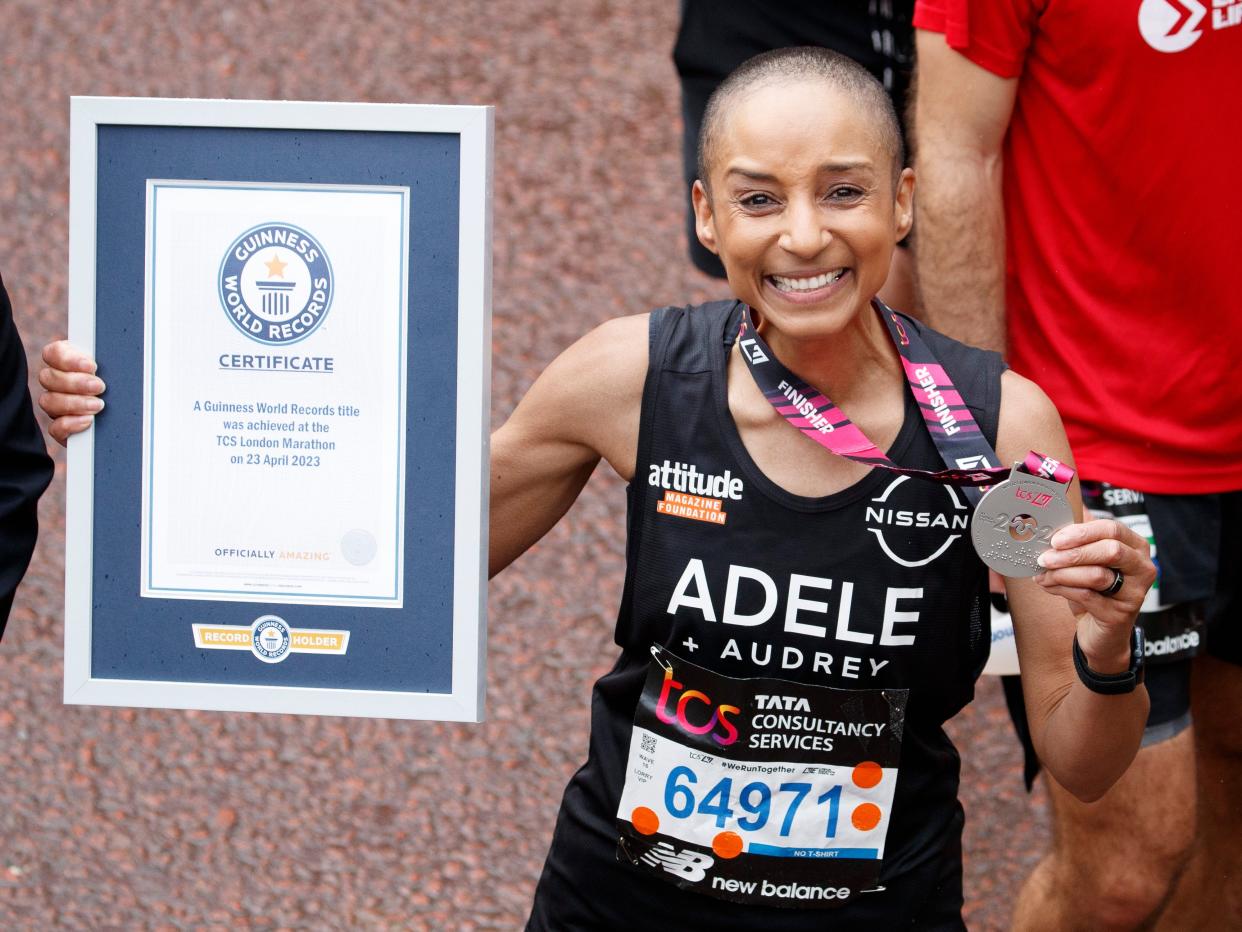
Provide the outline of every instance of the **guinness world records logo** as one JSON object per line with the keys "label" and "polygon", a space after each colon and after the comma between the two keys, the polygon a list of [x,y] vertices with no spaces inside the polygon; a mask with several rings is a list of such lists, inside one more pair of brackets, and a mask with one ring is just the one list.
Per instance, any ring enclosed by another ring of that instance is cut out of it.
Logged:
{"label": "guinness world records logo", "polygon": [[258,659],[266,663],[278,663],[288,656],[292,642],[291,632],[287,624],[279,616],[265,615],[256,619],[251,626],[251,650]]}
{"label": "guinness world records logo", "polygon": [[304,339],[319,327],[332,304],[334,278],[330,262],[321,244],[307,231],[288,223],[270,222],[249,229],[236,238],[227,250],[220,266],[218,287],[223,309],[234,326],[250,339],[270,345],[292,344]]}

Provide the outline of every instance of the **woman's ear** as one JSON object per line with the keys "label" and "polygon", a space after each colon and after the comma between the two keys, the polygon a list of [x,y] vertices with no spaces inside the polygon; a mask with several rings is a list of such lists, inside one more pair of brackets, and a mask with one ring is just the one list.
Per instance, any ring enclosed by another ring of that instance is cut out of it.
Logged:
{"label": "woman's ear", "polygon": [[904,168],[897,180],[894,208],[897,233],[896,239],[900,242],[909,232],[913,222],[913,204],[915,181],[915,176],[912,168]]}
{"label": "woman's ear", "polygon": [[692,189],[692,200],[696,221],[696,233],[701,244],[714,254],[718,254],[712,205],[710,196],[701,180],[695,180]]}

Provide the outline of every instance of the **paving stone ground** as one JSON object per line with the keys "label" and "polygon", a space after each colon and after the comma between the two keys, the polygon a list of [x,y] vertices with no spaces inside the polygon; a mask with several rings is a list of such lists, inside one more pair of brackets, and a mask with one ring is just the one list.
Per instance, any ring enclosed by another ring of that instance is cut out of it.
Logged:
{"label": "paving stone ground", "polygon": [[[42,505],[43,536],[0,653],[0,929],[513,929],[521,927],[564,783],[585,755],[589,688],[616,655],[610,634],[623,570],[623,484],[598,473],[565,521],[491,587],[488,722],[478,727],[352,719],[68,707],[61,705],[64,460]],[[670,60],[677,4],[652,0],[459,0],[453,3],[358,0],[353,4],[144,0],[0,0],[0,99],[5,127],[0,143],[0,262],[33,363],[36,347],[66,331],[68,95],[86,94],[495,104],[496,110],[493,424],[501,423],[535,375],[576,336],[606,318],[720,293],[683,258],[679,103]],[[1004,929],[1018,884],[1047,842],[1041,798],[1029,801],[1021,788],[1018,757],[995,682],[983,681],[976,703],[949,726],[964,755],[967,917],[973,929]]]}

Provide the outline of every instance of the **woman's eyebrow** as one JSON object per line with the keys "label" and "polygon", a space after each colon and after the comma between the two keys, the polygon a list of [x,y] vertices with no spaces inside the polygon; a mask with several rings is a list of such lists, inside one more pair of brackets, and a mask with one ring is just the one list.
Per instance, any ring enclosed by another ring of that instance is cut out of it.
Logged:
{"label": "woman's eyebrow", "polygon": [[[819,174],[836,174],[861,169],[873,169],[873,161],[866,158],[860,158],[822,163],[818,168]],[[753,181],[772,183],[778,180],[774,175],[737,166],[731,166],[726,173],[726,177],[737,175]]]}
{"label": "woman's eyebrow", "polygon": [[869,169],[873,168],[873,163],[871,159],[865,158],[858,158],[824,163],[819,166],[819,173],[841,173],[861,169]]}
{"label": "woman's eyebrow", "polygon": [[777,180],[775,176],[767,173],[750,170],[738,167],[730,167],[726,173],[726,177],[736,175],[741,176],[749,180],[761,182],[774,182]]}

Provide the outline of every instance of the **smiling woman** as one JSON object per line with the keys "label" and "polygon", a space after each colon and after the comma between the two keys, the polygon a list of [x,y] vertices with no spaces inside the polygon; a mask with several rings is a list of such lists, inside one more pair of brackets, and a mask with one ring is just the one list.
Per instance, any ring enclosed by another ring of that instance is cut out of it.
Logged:
{"label": "smiling woman", "polygon": [[[988,650],[986,571],[963,529],[974,499],[944,482],[965,482],[966,463],[946,451],[966,436],[993,463],[1022,461],[1032,446],[1063,462],[1070,454],[1056,412],[1035,386],[1005,371],[999,356],[954,343],[875,301],[896,243],[909,229],[914,179],[901,165],[893,115],[880,86],[851,62],[822,49],[770,52],[717,91],[703,177],[693,188],[699,236],[722,259],[736,300],[611,321],[583,338],[547,367],[492,442],[490,567],[497,573],[536,542],[567,511],[602,457],[630,484],[626,581],[615,634],[621,655],[594,687],[590,756],[568,786],[530,917],[529,929],[648,928],[733,929],[961,928],[961,827],[957,753],[940,726],[970,701]],[[1008,583],[1034,734],[1045,764],[1062,784],[1085,799],[1099,796],[1125,768],[1138,745],[1148,701],[1135,676],[1111,696],[1093,690],[1091,677],[1130,671],[1130,629],[1154,572],[1143,540],[1114,522],[1067,526],[1050,540],[1064,568]],[[46,349],[44,407],[74,430],[88,366],[64,343]],[[1123,585],[1106,596],[1096,591],[1122,574]],[[1076,483],[1067,490],[1076,517],[1081,513]],[[1087,672],[1075,674],[1074,643]]]}
{"label": "smiling woman", "polygon": [[[899,125],[889,96],[870,75],[844,57],[818,49],[793,49],[767,53],[744,64],[720,86],[707,107],[699,152],[700,177],[693,187],[699,241],[722,259],[733,292],[779,333],[774,350],[800,373],[794,355],[819,354],[813,343],[857,329],[855,338],[874,344],[888,341],[876,316],[864,311],[887,277],[895,245],[909,230],[912,218],[913,172],[905,169]],[[800,346],[790,347],[784,337],[795,339]]]}

